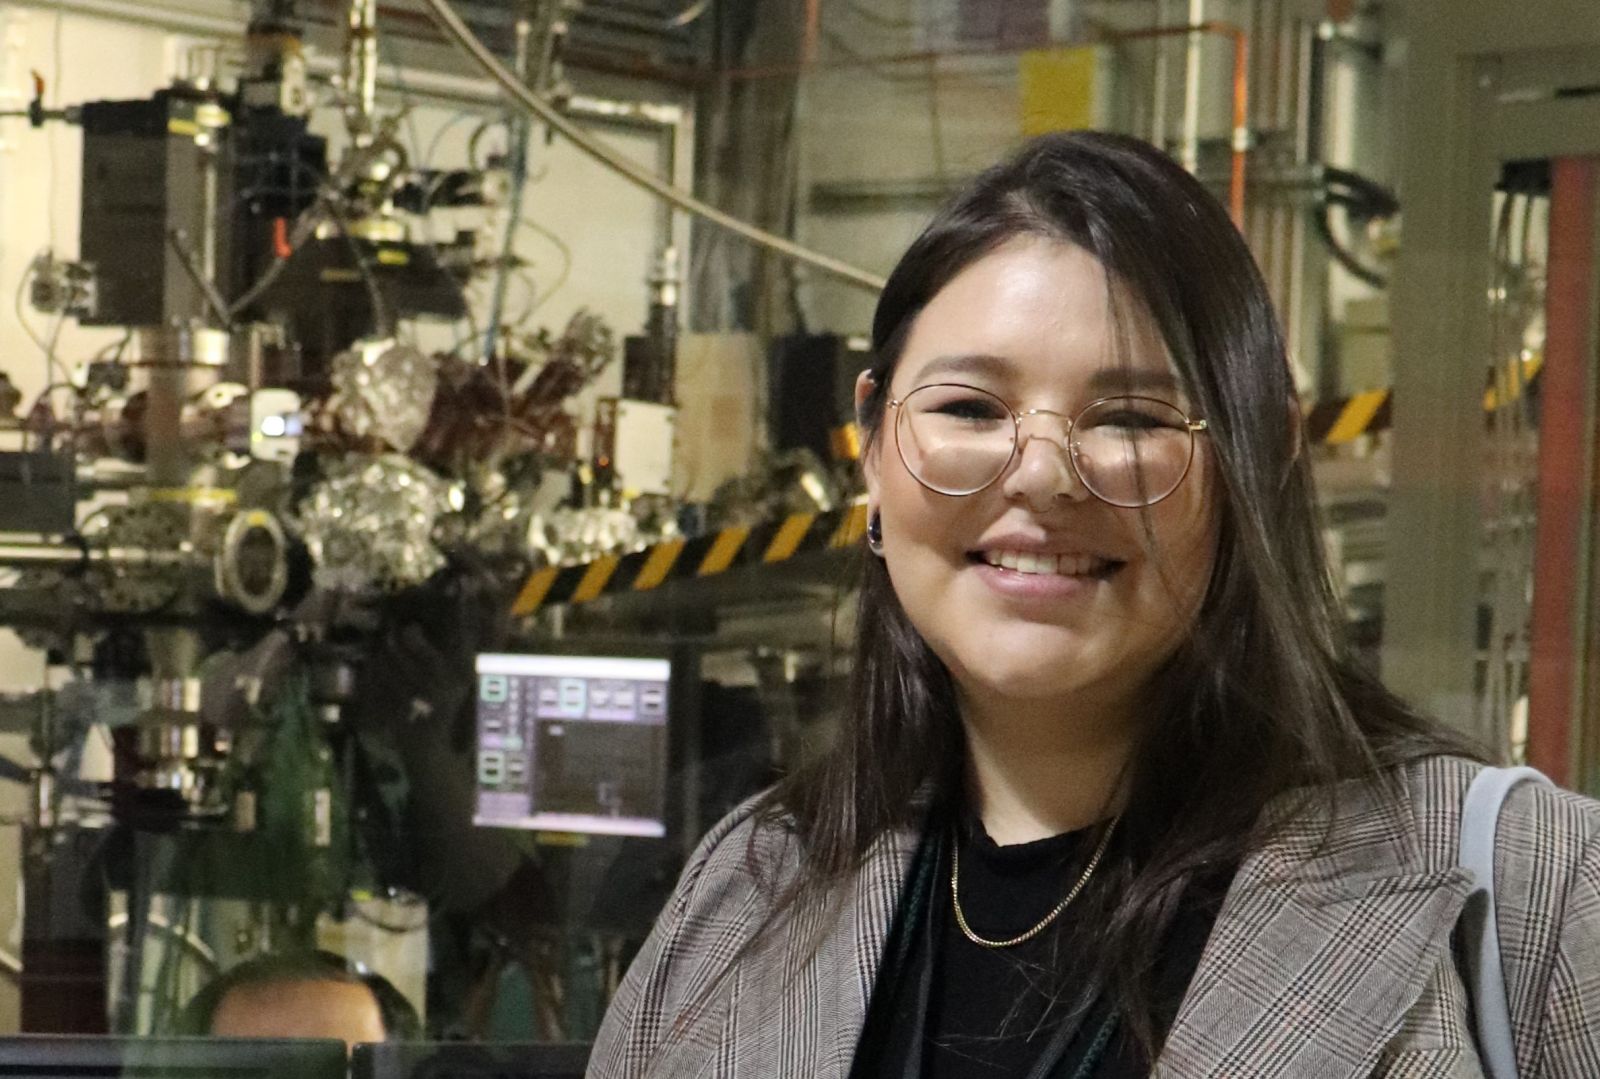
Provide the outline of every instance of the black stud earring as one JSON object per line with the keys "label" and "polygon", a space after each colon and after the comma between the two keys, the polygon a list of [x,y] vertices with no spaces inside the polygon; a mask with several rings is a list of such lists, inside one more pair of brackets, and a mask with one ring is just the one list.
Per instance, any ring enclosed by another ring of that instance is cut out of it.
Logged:
{"label": "black stud earring", "polygon": [[874,555],[882,557],[884,548],[881,515],[878,511],[873,511],[869,517],[866,530],[866,538],[869,549]]}

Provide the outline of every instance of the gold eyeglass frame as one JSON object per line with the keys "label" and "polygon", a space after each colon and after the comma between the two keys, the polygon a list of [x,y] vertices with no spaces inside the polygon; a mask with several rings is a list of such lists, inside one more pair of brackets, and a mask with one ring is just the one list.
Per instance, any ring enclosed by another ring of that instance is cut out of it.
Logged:
{"label": "gold eyeglass frame", "polygon": [[[1066,422],[1064,440],[1050,439],[1059,445],[1064,441],[1066,456],[1075,478],[1095,499],[1117,508],[1130,509],[1145,508],[1159,503],[1176,492],[1192,469],[1196,445],[1195,434],[1208,431],[1208,420],[1191,418],[1185,410],[1163,399],[1137,394],[1111,394],[1090,401],[1070,417],[1055,410],[1036,408],[1019,412],[995,393],[963,383],[941,382],[916,387],[901,398],[891,398],[886,405],[896,410],[894,432],[897,454],[910,475],[927,490],[950,497],[965,497],[985,490],[1003,477],[1016,459],[1023,444],[1020,428],[1023,419],[1037,415],[1050,415]],[[1100,494],[1085,478],[1078,465],[1078,447],[1074,437],[1077,421],[1091,409],[1113,400],[1142,401],[1170,408],[1183,419],[1185,429],[1189,435],[1189,452],[1182,472],[1169,490],[1156,499],[1133,503],[1116,502]],[[907,459],[901,440],[900,418],[906,414],[900,410],[903,404],[919,391],[943,387],[973,391],[997,401],[1013,419],[1011,452],[993,477],[981,486],[969,491],[946,491],[932,485],[923,478]]]}

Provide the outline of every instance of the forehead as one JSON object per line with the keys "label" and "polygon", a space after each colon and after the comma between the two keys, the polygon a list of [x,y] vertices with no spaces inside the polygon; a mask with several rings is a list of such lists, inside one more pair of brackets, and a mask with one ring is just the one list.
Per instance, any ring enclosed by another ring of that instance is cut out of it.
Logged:
{"label": "forehead", "polygon": [[1084,248],[1056,240],[1028,237],[1012,240],[966,267],[938,292],[919,315],[910,332],[893,380],[899,390],[938,380],[972,381],[975,377],[1026,384],[1064,385],[1072,390],[1129,376],[1142,387],[1176,384],[1171,363],[1154,322],[1126,289],[1112,288],[1102,264]]}

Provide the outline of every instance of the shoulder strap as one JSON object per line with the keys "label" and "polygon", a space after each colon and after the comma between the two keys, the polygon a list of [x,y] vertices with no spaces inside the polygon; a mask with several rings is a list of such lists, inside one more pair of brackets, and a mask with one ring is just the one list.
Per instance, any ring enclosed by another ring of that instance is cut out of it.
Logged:
{"label": "shoulder strap", "polygon": [[1485,768],[1475,777],[1467,792],[1461,816],[1459,864],[1473,873],[1476,883],[1463,924],[1466,934],[1465,945],[1471,995],[1480,1051],[1490,1079],[1517,1079],[1515,1044],[1503,972],[1496,916],[1494,871],[1496,826],[1502,806],[1509,793],[1523,782],[1551,782],[1536,769],[1520,768]]}

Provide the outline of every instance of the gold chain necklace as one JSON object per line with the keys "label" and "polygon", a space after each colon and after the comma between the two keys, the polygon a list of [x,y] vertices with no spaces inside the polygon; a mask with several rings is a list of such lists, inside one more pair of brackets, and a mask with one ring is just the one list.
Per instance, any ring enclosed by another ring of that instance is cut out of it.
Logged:
{"label": "gold chain necklace", "polygon": [[992,940],[979,936],[969,925],[962,910],[959,898],[959,838],[952,846],[953,861],[951,887],[954,914],[958,926],[965,937],[974,944],[991,949],[1011,947],[1029,941],[1045,930],[1076,899],[1095,871],[1105,852],[1118,817],[1105,830],[1089,862],[1067,895],[1039,923],[1020,935],[1004,940]]}

